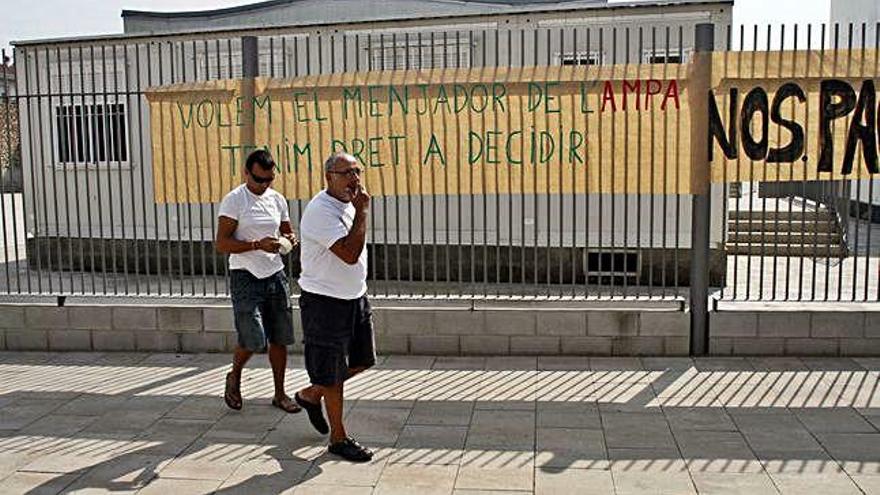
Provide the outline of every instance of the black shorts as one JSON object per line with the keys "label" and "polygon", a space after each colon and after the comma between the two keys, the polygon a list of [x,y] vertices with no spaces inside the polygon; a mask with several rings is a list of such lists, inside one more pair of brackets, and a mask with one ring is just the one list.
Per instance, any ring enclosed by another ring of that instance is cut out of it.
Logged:
{"label": "black shorts", "polygon": [[375,364],[376,360],[371,308],[366,296],[351,300],[338,299],[327,296],[302,291],[299,300],[303,330],[303,334],[305,366],[312,384],[326,386],[342,383],[348,375],[348,368],[370,367]]}

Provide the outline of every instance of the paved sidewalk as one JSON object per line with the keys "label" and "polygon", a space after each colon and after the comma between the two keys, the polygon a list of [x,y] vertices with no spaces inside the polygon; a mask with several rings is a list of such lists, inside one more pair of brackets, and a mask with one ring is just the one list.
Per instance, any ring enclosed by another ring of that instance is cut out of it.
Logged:
{"label": "paved sidewalk", "polygon": [[[880,359],[747,358],[469,358],[393,356],[347,385],[349,429],[359,440],[377,450],[376,460],[363,466],[340,462],[324,452],[325,439],[311,430],[304,414],[287,415],[269,405],[272,377],[264,356],[256,356],[244,376],[245,407],[240,413],[225,409],[221,396],[228,355],[0,353],[0,494],[39,493],[187,494],[191,493],[402,494],[575,494],[880,493]],[[292,356],[287,384],[291,392],[306,382],[300,358]]]}

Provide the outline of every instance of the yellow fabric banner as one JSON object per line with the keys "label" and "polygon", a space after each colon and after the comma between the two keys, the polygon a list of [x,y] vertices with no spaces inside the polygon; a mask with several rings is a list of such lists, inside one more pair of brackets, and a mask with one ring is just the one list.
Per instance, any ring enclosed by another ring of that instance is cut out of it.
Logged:
{"label": "yellow fabric banner", "polygon": [[[276,188],[291,199],[308,199],[323,186],[322,162],[332,151],[348,151],[366,167],[366,186],[373,195],[588,193],[669,194],[692,192],[691,119],[709,128],[710,174],[713,182],[852,179],[877,177],[877,105],[874,80],[879,70],[876,50],[814,52],[723,52],[712,55],[710,80],[690,81],[691,64],[448,69],[331,74],[290,79],[222,80],[157,87],[149,90],[155,198],[158,203],[215,202],[242,180],[243,159],[256,147],[269,149],[278,164]],[[708,115],[692,115],[688,98],[698,98],[707,91]],[[689,95],[689,82],[704,89]]]}
{"label": "yellow fabric banner", "polygon": [[[213,202],[241,181],[243,159],[254,147],[266,147],[279,165],[275,188],[290,198],[308,199],[323,186],[322,161],[333,151],[346,151],[356,156],[366,168],[366,186],[373,195],[630,192],[635,193],[672,193],[689,189],[687,83],[684,64],[598,67],[493,68],[420,71],[394,71],[316,76],[293,79],[257,79],[253,84],[253,116],[242,97],[245,81],[224,80],[153,88],[148,92],[151,114],[155,197],[158,202]],[[241,141],[250,134],[254,142]]]}

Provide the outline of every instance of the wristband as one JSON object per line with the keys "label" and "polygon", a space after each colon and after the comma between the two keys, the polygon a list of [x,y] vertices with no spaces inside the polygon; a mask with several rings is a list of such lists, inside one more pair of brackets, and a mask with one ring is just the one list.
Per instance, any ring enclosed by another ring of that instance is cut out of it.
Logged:
{"label": "wristband", "polygon": [[253,240],[255,241],[251,241],[251,246],[252,250],[259,250],[259,241]]}

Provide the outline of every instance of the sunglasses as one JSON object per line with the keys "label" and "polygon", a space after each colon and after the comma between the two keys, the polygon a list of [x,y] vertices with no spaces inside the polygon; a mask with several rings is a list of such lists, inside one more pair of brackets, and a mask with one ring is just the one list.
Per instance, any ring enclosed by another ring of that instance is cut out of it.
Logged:
{"label": "sunglasses", "polygon": [[338,175],[342,175],[350,177],[360,177],[364,171],[360,168],[352,168],[344,171],[327,171],[330,173]]}
{"label": "sunglasses", "polygon": [[275,178],[275,176],[274,175],[270,177],[261,177],[254,174],[250,174],[251,177],[254,181],[255,182],[259,184],[263,184],[272,182]]}

